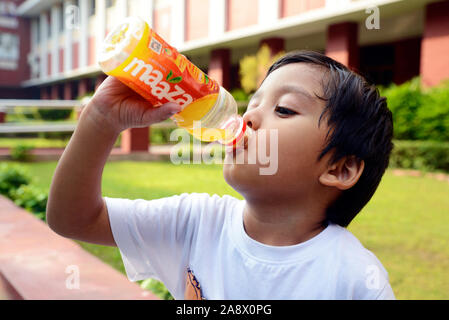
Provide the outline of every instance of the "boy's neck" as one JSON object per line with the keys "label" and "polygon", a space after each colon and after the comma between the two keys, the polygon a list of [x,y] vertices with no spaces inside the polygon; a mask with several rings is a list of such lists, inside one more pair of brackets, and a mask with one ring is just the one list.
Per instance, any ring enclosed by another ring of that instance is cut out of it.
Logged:
{"label": "boy's neck", "polygon": [[277,202],[272,202],[250,201],[246,200],[246,204],[244,208],[243,215],[244,228],[249,237],[257,241],[267,245],[278,246],[285,246],[298,244],[306,241],[312,238],[321,232],[325,227],[323,223],[325,213],[323,209],[319,208],[309,208],[303,207],[293,204],[285,204],[281,205]]}

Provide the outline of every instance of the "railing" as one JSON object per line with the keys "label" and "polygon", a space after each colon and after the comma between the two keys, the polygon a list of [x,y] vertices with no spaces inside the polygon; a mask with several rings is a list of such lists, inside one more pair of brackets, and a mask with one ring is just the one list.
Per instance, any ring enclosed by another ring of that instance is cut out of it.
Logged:
{"label": "railing", "polygon": [[[73,109],[77,112],[81,111],[86,101],[72,100],[18,100],[9,99],[5,100],[0,100],[0,113],[2,112],[8,114],[15,113],[16,108],[35,109],[60,109],[62,110]],[[77,121],[63,121],[50,123],[50,122],[36,124],[31,122],[3,123],[0,124],[0,133],[22,133],[45,132],[73,132],[77,125]],[[169,120],[154,124],[153,123],[152,128],[159,128],[166,129],[175,128],[176,124],[172,120]],[[248,102],[240,101],[236,103],[240,110],[246,106]]]}
{"label": "railing", "polygon": [[[77,100],[19,100],[7,99],[5,100],[0,100],[0,112],[8,114],[15,113],[15,108],[22,108],[31,110],[36,108],[41,109],[58,109],[62,110],[73,109],[76,111],[80,111],[82,109],[83,103]],[[63,123],[59,122],[54,123],[34,124],[31,122],[3,123],[0,124],[0,133],[16,133],[39,132],[71,132],[75,130],[76,126],[76,122],[72,121],[64,121]]]}

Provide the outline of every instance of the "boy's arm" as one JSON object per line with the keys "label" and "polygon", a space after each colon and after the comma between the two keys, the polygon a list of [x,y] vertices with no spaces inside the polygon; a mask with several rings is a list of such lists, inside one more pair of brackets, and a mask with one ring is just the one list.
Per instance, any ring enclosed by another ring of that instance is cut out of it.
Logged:
{"label": "boy's arm", "polygon": [[143,127],[166,119],[181,110],[179,106],[172,104],[166,104],[157,108],[149,107],[147,102],[130,89],[114,78],[108,77],[97,90],[94,96],[82,112],[77,127],[56,168],[51,184],[47,206],[47,221],[50,228],[61,235],[83,241],[115,246],[109,221],[107,210],[101,191],[101,181],[103,169],[107,159],[120,132],[130,127]]}
{"label": "boy's arm", "polygon": [[104,124],[93,105],[88,104],[82,112],[76,129],[57,166],[52,180],[47,207],[47,223],[54,231],[63,236],[96,243],[115,246],[110,226],[106,207],[102,197],[101,188],[102,172],[107,159],[120,132],[111,127]]}

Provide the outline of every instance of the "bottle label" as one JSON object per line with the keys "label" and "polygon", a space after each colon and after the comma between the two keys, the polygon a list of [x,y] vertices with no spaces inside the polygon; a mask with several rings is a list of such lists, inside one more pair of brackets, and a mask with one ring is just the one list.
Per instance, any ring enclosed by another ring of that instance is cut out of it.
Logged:
{"label": "bottle label", "polygon": [[194,101],[202,97],[219,92],[219,86],[217,82],[210,78],[202,71],[174,48],[168,44],[155,32],[145,23],[145,27],[142,38],[126,60],[108,74],[116,77],[142,96],[156,107],[168,102],[174,102],[180,105],[184,108]]}

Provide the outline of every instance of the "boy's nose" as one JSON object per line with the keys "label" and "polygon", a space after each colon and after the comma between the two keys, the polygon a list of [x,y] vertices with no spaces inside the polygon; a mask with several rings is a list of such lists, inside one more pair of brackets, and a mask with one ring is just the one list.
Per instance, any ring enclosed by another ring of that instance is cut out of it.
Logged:
{"label": "boy's nose", "polygon": [[259,125],[259,121],[257,118],[257,116],[254,111],[256,110],[252,110],[250,111],[246,111],[243,115],[243,119],[250,128],[256,131]]}

